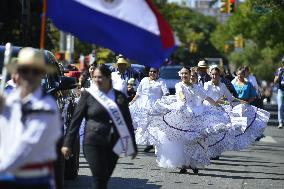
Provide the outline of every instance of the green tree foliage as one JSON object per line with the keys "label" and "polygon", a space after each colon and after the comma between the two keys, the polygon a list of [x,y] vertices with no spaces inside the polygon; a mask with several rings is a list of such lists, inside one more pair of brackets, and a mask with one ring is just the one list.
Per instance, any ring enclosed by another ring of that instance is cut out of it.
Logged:
{"label": "green tree foliage", "polygon": [[104,48],[97,48],[97,62],[98,64],[107,63],[111,63],[115,61],[115,53],[114,53],[108,49]]}
{"label": "green tree foliage", "polygon": [[[168,22],[177,36],[181,42],[181,46],[174,52],[173,58],[176,63],[183,62],[187,64],[191,64],[195,65],[197,60],[201,58],[208,57],[213,57],[220,56],[220,54],[212,44],[209,39],[210,39],[211,33],[215,30],[218,23],[215,18],[202,15],[202,14],[195,12],[190,9],[186,7],[181,7],[176,4],[172,3],[167,3],[156,0],[157,7],[161,13]],[[190,53],[189,51],[190,43],[194,43],[193,42],[198,44],[198,49],[196,53]]]}
{"label": "green tree foliage", "polygon": [[[233,42],[235,36],[241,35],[245,38],[246,46],[241,52],[232,52],[229,56],[230,61],[237,66],[241,64],[251,66],[254,72],[259,79],[263,79],[272,80],[274,70],[279,62],[280,57],[284,55],[284,20],[283,1],[248,0],[239,6],[237,11],[232,15],[226,23],[219,25],[211,37],[211,40],[215,47],[221,51],[224,46],[224,44]],[[262,7],[264,11],[260,11],[259,7]]]}

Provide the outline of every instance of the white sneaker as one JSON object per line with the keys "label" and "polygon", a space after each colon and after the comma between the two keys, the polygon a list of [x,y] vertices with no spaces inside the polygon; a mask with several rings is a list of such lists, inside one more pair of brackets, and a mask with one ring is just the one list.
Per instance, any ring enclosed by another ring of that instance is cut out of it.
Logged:
{"label": "white sneaker", "polygon": [[278,129],[282,129],[283,128],[283,124],[281,124],[283,123],[279,124]]}

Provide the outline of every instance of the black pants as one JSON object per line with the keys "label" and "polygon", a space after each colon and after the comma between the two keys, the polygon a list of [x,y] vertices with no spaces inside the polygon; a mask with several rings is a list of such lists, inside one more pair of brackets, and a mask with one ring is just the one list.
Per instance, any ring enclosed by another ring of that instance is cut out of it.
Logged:
{"label": "black pants", "polygon": [[10,182],[0,181],[0,188],[3,189],[49,189],[51,188],[49,184],[36,184],[30,185],[18,184],[14,182]]}
{"label": "black pants", "polygon": [[112,151],[112,147],[110,146],[102,146],[88,145],[84,145],[84,153],[85,157],[89,164],[93,177],[93,189],[107,189],[107,185],[108,181],[112,174],[117,162],[118,158],[118,156]]}

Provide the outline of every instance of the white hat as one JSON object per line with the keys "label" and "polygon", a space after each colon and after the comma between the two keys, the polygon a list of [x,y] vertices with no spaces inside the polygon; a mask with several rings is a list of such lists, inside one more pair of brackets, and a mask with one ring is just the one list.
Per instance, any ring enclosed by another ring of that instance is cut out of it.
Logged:
{"label": "white hat", "polygon": [[128,84],[135,85],[135,79],[134,78],[130,78],[128,81]]}
{"label": "white hat", "polygon": [[218,65],[214,64],[215,65],[211,65],[209,68],[210,73],[212,69],[216,68],[220,69],[218,67]]}
{"label": "white hat", "polygon": [[24,67],[33,68],[41,70],[44,72],[48,73],[52,73],[55,72],[55,68],[52,68],[52,67],[45,64],[44,52],[40,50],[34,48],[28,47],[24,47],[26,48],[23,48],[19,51],[18,58],[7,65],[7,70],[10,72],[15,72],[16,70],[16,69]]}
{"label": "white hat", "polygon": [[203,68],[207,68],[208,67],[207,63],[203,60],[202,60],[198,62],[198,67]]}

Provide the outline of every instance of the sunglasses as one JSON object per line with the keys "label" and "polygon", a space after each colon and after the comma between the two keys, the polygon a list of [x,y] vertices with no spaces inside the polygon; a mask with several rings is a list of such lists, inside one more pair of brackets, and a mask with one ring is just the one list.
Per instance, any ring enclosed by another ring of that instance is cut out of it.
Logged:
{"label": "sunglasses", "polygon": [[39,69],[33,68],[21,68],[19,69],[18,70],[19,74],[26,75],[30,74],[33,75],[39,75],[43,73],[43,71]]}
{"label": "sunglasses", "polygon": [[148,72],[157,73],[157,71],[153,70],[151,70]]}

